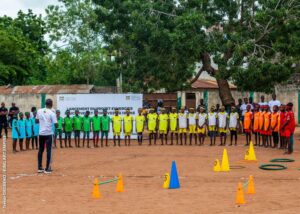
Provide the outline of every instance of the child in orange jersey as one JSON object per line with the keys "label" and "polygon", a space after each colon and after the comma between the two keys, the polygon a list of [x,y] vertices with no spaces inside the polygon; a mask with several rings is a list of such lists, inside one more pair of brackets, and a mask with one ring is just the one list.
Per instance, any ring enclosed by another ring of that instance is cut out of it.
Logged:
{"label": "child in orange jersey", "polygon": [[253,113],[251,111],[251,105],[247,105],[245,114],[244,115],[244,131],[246,135],[246,144],[245,146],[249,145],[249,144],[251,140],[252,123]]}
{"label": "child in orange jersey", "polygon": [[260,143],[259,125],[259,120],[261,111],[260,113],[259,109],[259,105],[255,105],[254,113],[253,118],[253,132],[255,135],[255,146],[259,145]]}
{"label": "child in orange jersey", "polygon": [[271,114],[269,106],[265,106],[264,123],[264,127],[263,131],[264,135],[264,146],[267,147],[272,146],[271,135]]}
{"label": "child in orange jersey", "polygon": [[[259,146],[263,146],[264,144],[263,139],[264,141],[264,129],[263,131],[264,123],[264,118],[265,110],[265,106],[260,106],[259,122]],[[262,141],[262,145],[261,143]]]}
{"label": "child in orange jersey", "polygon": [[274,105],[273,108],[273,112],[271,116],[271,126],[273,141],[273,148],[277,148],[278,147],[279,135],[279,120],[280,116],[278,112],[279,109],[277,105]]}

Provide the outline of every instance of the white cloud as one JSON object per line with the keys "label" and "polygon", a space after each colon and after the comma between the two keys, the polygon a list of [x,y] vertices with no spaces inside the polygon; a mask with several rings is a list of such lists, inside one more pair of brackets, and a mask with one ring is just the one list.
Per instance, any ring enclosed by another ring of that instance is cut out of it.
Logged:
{"label": "white cloud", "polygon": [[0,16],[6,15],[14,18],[15,17],[16,17],[19,10],[21,10],[25,12],[27,12],[28,9],[32,9],[32,11],[36,14],[42,14],[42,16],[45,16],[45,9],[48,5],[53,4],[58,4],[58,0],[0,0]]}

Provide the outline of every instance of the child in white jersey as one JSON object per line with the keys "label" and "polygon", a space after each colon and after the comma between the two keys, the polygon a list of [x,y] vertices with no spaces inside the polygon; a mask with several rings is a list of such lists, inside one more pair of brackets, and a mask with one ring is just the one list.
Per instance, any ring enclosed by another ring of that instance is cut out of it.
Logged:
{"label": "child in white jersey", "polygon": [[229,118],[229,123],[230,135],[231,139],[230,137],[230,144],[228,145],[232,146],[233,138],[234,136],[235,144],[236,147],[237,143],[237,132],[239,124],[239,115],[236,111],[236,107],[234,106],[231,107],[231,112]]}
{"label": "child in white jersey", "polygon": [[208,127],[210,139],[210,146],[211,146],[215,145],[216,137],[216,128],[218,115],[217,114],[215,111],[215,107],[213,106],[212,106],[209,113],[208,114]]}
{"label": "child in white jersey", "polygon": [[226,145],[227,133],[227,121],[228,115],[226,111],[225,112],[225,107],[223,106],[221,106],[220,111],[218,114],[218,123],[220,138],[220,145],[218,146],[224,146]]}
{"label": "child in white jersey", "polygon": [[189,135],[190,145],[192,145],[192,138],[194,134],[195,145],[197,145],[197,135],[196,126],[198,118],[197,112],[196,114],[194,108],[190,108],[190,113],[188,115],[188,119]]}
{"label": "child in white jersey", "polygon": [[178,115],[179,130],[180,140],[180,145],[183,145],[182,138],[184,134],[184,143],[186,146],[187,136],[187,115],[185,113],[185,108],[183,108],[185,107],[181,108],[180,113]]}
{"label": "child in white jersey", "polygon": [[205,138],[206,134],[207,115],[205,112],[205,108],[204,107],[200,107],[200,113],[198,115],[198,128],[199,142],[199,146],[203,145],[204,143]]}

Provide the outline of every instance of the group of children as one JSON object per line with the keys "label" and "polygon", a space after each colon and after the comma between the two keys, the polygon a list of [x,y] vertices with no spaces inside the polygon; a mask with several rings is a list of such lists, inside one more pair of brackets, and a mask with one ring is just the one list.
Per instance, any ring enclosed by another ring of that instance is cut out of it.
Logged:
{"label": "group of children", "polygon": [[[177,145],[187,145],[187,139],[189,135],[189,145],[195,144],[200,146],[204,144],[205,138],[208,134],[210,138],[210,146],[216,145],[216,136],[220,137],[220,146],[226,146],[227,132],[230,132],[230,145],[237,145],[237,134],[240,124],[240,118],[235,106],[232,106],[230,113],[227,113],[223,105],[218,112],[213,105],[207,114],[204,107],[200,107],[199,112],[195,112],[194,108],[189,109],[188,114],[183,107],[178,114],[176,108],[172,108],[171,112],[167,114],[166,109],[162,108],[159,115],[151,108],[146,116],[140,108],[137,116],[131,116],[130,109],[126,109],[125,115],[121,116],[119,110],[115,108],[115,112],[112,117],[108,116],[106,110],[102,111],[104,115],[100,116],[98,110],[94,110],[94,114],[91,118],[89,110],[82,117],[77,109],[73,117],[70,116],[70,111],[66,111],[66,116],[62,118],[58,109],[56,112],[58,124],[56,129],[53,123],[53,131],[55,136],[54,147],[57,147],[56,141],[59,141],[61,148],[68,147],[72,147],[71,138],[72,133],[74,133],[75,147],[81,147],[81,132],[83,136],[82,141],[82,147],[87,141],[87,147],[90,147],[90,134],[93,133],[93,147],[99,147],[99,137],[102,148],[105,140],[105,146],[109,146],[108,135],[112,126],[114,146],[121,146],[121,132],[125,137],[125,146],[130,146],[132,133],[134,128],[133,122],[135,121],[135,131],[137,135],[139,145],[142,145],[143,139],[143,134],[146,126],[149,134],[149,145],[156,144],[158,136],[162,145],[168,144],[168,135],[170,132],[170,145],[173,145],[175,139]],[[289,139],[295,128],[294,116],[292,112],[292,104],[290,103],[286,106],[280,106],[280,113],[278,106],[274,106],[272,113],[268,106],[262,106],[256,105],[253,112],[250,105],[247,106],[247,110],[243,116],[242,123],[243,131],[246,136],[246,145],[250,144],[252,132],[255,134],[255,146],[277,147],[280,139],[280,148],[284,148],[288,145]],[[36,111],[30,119],[30,115],[27,111],[24,118],[22,113],[19,114],[19,119],[14,119],[12,125],[13,151],[17,152],[16,146],[19,139],[20,151],[24,150],[23,145],[24,138],[26,145],[26,151],[29,147],[31,141],[32,149],[37,149],[38,143],[38,136],[39,126],[35,121]]]}

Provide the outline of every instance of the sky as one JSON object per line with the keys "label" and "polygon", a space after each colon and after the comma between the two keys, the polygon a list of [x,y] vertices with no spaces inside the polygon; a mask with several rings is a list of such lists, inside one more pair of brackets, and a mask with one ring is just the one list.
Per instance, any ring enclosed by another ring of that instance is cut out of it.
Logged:
{"label": "sky", "polygon": [[19,10],[21,10],[26,12],[28,9],[32,9],[35,14],[42,14],[42,16],[45,16],[45,8],[49,5],[54,4],[58,4],[58,0],[0,0],[0,16],[6,15],[14,18],[16,17]]}

